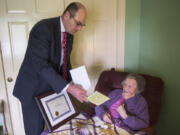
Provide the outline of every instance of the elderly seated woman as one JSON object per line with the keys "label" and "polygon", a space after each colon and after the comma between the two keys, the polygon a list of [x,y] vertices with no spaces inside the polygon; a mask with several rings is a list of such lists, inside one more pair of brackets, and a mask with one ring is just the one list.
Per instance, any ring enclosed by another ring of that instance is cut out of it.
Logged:
{"label": "elderly seated woman", "polygon": [[106,122],[111,124],[113,123],[117,126],[125,129],[132,133],[135,131],[145,128],[149,126],[149,117],[148,106],[146,101],[141,94],[141,93],[144,89],[145,85],[145,81],[143,77],[137,74],[128,74],[124,81],[122,82],[123,90],[119,89],[114,90],[109,94],[110,100],[95,108],[96,115],[102,120]]}

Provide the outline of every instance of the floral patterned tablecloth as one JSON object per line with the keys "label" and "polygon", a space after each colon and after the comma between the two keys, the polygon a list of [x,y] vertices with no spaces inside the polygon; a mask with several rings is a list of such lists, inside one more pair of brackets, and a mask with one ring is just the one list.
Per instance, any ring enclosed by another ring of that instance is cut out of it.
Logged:
{"label": "floral patterned tablecloth", "polygon": [[76,117],[62,126],[58,128],[58,129],[51,133],[49,133],[46,131],[45,131],[40,135],[131,135],[127,131],[121,128],[117,127],[112,124],[108,124],[102,121],[97,117],[94,117],[90,119],[88,119],[81,114]]}

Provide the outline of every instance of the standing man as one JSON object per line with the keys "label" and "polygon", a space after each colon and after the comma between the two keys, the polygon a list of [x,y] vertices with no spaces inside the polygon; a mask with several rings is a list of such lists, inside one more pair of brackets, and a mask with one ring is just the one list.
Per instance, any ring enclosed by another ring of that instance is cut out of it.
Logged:
{"label": "standing man", "polygon": [[86,15],[86,8],[82,4],[77,2],[73,2],[66,8],[61,17],[45,19],[37,23],[32,29],[29,36],[29,41],[24,60],[21,66],[16,82],[13,93],[20,101],[22,106],[23,117],[26,135],[40,135],[44,128],[44,121],[39,109],[35,101],[35,97],[41,94],[48,92],[49,90],[53,90],[57,93],[61,92],[63,88],[67,87],[67,92],[74,96],[78,100],[81,102],[87,101],[86,96],[86,91],[81,87],[77,85],[73,84],[67,85],[71,80],[69,71],[71,68],[70,60],[70,56],[72,48],[73,40],[73,35],[78,31],[85,25]]}

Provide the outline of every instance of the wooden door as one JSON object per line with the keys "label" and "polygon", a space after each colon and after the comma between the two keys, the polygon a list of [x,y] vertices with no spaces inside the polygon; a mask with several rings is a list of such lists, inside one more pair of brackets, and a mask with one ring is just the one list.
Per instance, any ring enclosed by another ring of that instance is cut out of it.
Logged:
{"label": "wooden door", "polygon": [[[3,89],[7,95],[3,94],[7,97],[10,110],[10,116],[12,123],[12,132],[9,134],[20,135],[24,135],[23,119],[22,118],[21,106],[19,102],[12,94],[13,89],[16,78],[26,50],[29,33],[34,24],[41,19],[50,17],[59,16],[61,15],[64,9],[72,0],[53,0],[0,0],[0,39],[2,52],[2,61],[4,72],[4,80],[6,85]],[[118,16],[117,9],[120,5],[118,0],[76,0],[82,3],[86,6],[88,12],[88,16],[86,24],[87,26],[75,35],[75,40],[71,57],[73,67],[77,67],[82,65],[86,65],[88,73],[92,83],[92,87],[91,90],[93,90],[98,77],[101,72],[112,67],[119,67],[118,61],[119,57],[118,50],[122,44],[119,44],[117,37],[117,31],[119,31],[118,24]]]}
{"label": "wooden door", "polygon": [[[109,69],[113,67],[116,68],[117,66],[117,40],[116,36],[117,28],[117,7],[118,1],[116,0],[110,0],[112,1],[106,0],[77,0],[82,3],[86,6],[87,10],[87,16],[86,27],[79,32],[75,35],[75,41],[73,51],[71,57],[73,67],[77,67],[81,65],[86,65],[87,70],[90,77],[91,82],[92,86],[90,90],[94,91],[94,87],[100,74],[103,70],[105,70]],[[75,0],[70,0],[65,3],[65,5],[66,5]]]}

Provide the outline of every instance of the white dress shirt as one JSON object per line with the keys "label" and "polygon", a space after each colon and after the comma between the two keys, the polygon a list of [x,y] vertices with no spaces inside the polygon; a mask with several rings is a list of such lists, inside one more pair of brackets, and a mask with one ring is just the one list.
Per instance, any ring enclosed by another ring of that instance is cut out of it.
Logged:
{"label": "white dress shirt", "polygon": [[63,46],[62,41],[63,43],[63,32],[65,32],[65,28],[63,22],[62,21],[62,17],[60,17],[60,21],[61,29],[61,46],[62,44],[61,49],[61,54],[60,67],[63,63],[63,56],[64,58]]}

